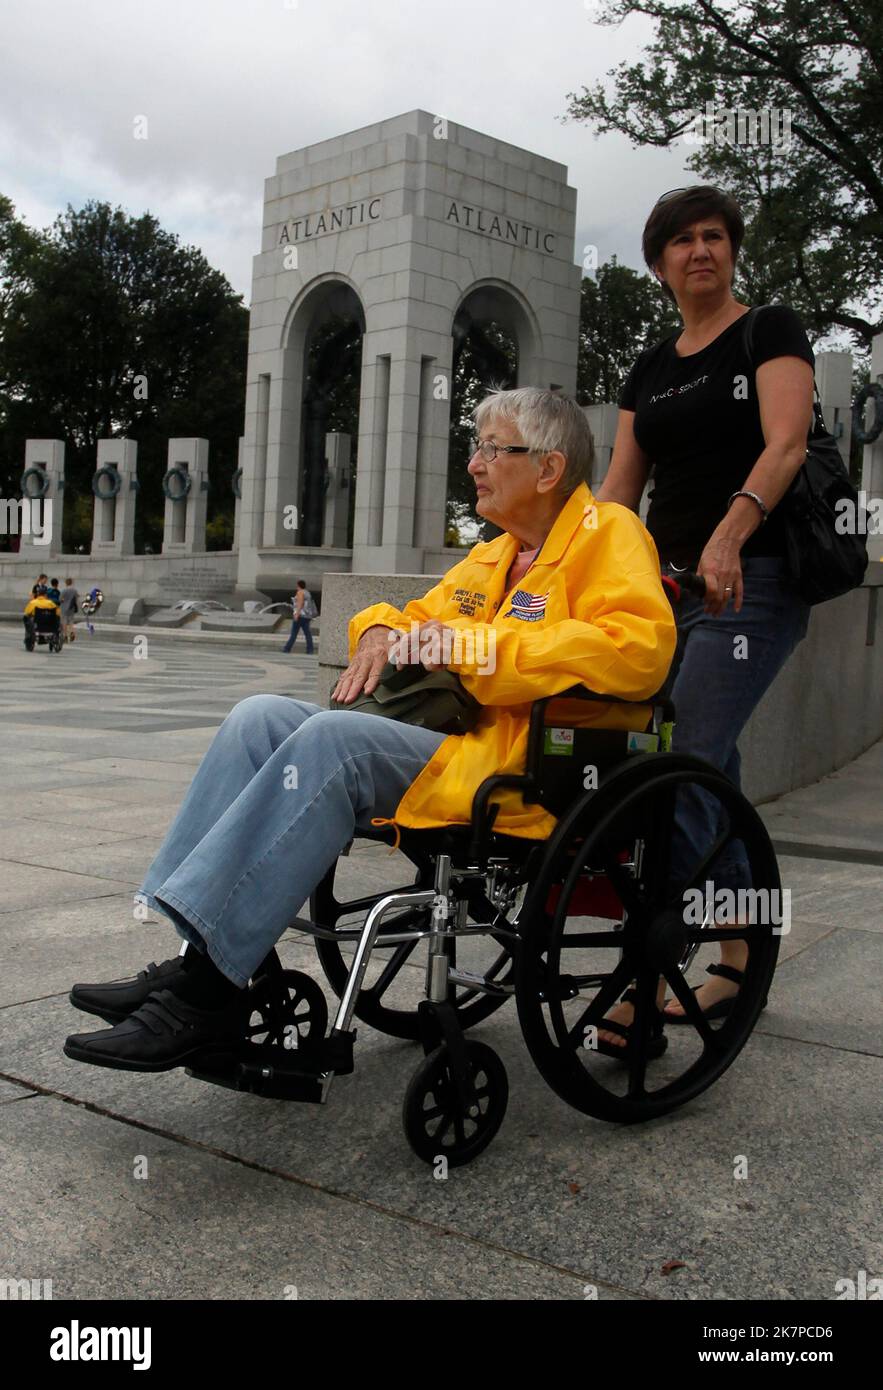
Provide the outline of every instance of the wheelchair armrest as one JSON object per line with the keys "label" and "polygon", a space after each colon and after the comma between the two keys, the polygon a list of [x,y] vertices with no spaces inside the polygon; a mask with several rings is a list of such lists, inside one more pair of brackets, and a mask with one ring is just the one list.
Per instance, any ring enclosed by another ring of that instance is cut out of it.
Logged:
{"label": "wheelchair armrest", "polygon": [[544,718],[546,707],[551,701],[561,699],[582,699],[601,703],[620,704],[637,708],[649,705],[661,711],[663,722],[674,722],[674,705],[669,698],[659,693],[643,700],[631,700],[590,690],[581,684],[533,702],[531,708],[525,774],[494,775],[485,779],[478,788],[473,799],[471,815],[472,837],[471,852],[476,859],[481,859],[499,809],[499,804],[490,805],[490,797],[496,791],[505,787],[521,790],[525,801],[530,801],[539,795],[544,739]]}
{"label": "wheelchair armrest", "polygon": [[539,781],[543,748],[544,715],[547,706],[552,700],[565,699],[579,699],[610,704],[620,704],[636,708],[649,705],[660,709],[663,721],[674,723],[674,705],[668,697],[659,693],[642,700],[629,700],[613,695],[593,691],[582,685],[576,685],[568,689],[533,702],[531,709],[526,764],[526,775],[535,786]]}

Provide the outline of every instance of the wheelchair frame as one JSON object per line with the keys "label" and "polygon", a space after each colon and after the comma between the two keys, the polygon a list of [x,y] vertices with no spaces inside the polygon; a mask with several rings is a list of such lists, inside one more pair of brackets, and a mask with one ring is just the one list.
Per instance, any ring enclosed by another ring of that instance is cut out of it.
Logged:
{"label": "wheelchair frame", "polygon": [[[327,1004],[321,987],[305,972],[284,970],[273,950],[251,984],[256,1014],[238,1051],[194,1059],[187,1071],[193,1077],[267,1097],[325,1103],[336,1077],[354,1071],[355,1017],[367,1018],[383,1031],[421,1041],[425,1055],[404,1096],[403,1123],[411,1149],[428,1163],[444,1157],[450,1166],[469,1162],[491,1142],[504,1117],[509,1087],[501,1059],[486,1043],[465,1037],[465,1029],[515,996],[524,1040],[543,1078],[570,1106],[600,1118],[627,1124],[665,1114],[699,1093],[720,1076],[745,1044],[765,1003],[779,946],[769,922],[722,929],[706,920],[692,932],[667,897],[675,798],[691,786],[717,798],[726,827],[699,861],[694,880],[709,872],[722,847],[736,840],[745,850],[753,880],[772,890],[779,884],[774,852],[758,813],[720,772],[697,759],[668,752],[675,714],[670,700],[660,696],[634,703],[578,687],[537,701],[532,705],[525,774],[489,776],[475,792],[470,826],[402,832],[401,847],[418,869],[418,884],[341,905],[333,898],[334,865],[311,899],[311,919],[297,918],[289,926],[314,938],[324,970],[339,998],[331,1029],[326,1036]],[[547,841],[500,836],[493,829],[499,806],[490,799],[501,787],[517,787],[528,802],[543,804],[545,715],[550,702],[564,698],[653,708],[662,750],[628,757],[602,777],[598,788],[576,797]],[[698,948],[730,937],[749,940],[748,965],[731,1013],[717,1030],[707,1023],[683,977]],[[382,1011],[371,1013],[364,979],[375,949],[395,945],[405,958],[421,939],[429,942],[423,996],[415,1013]],[[646,1065],[657,1056],[654,981],[665,975],[703,1048],[681,1077],[648,1090]],[[637,981],[634,1022],[620,1060],[627,1065],[627,1090],[590,1076],[576,1029],[595,1030],[632,977]],[[592,914],[566,912],[584,889],[604,877],[613,886],[623,918],[611,931],[567,933],[568,918]],[[500,980],[500,960],[483,976],[456,968],[455,941],[470,934],[492,937],[511,958],[511,970]],[[620,958],[613,971],[575,975],[551,966],[564,952],[612,947]],[[564,1016],[583,989],[595,985],[598,990],[576,1026]],[[368,909],[362,927],[336,927],[337,909]],[[355,953],[344,979],[339,943],[355,942]],[[643,838],[620,826],[626,812],[645,830]],[[495,910],[493,921],[469,924],[469,912]],[[622,839],[637,846],[629,858],[612,850]],[[645,889],[658,859],[653,903]],[[526,894],[513,922],[509,918],[521,886]],[[398,918],[384,931],[383,922],[395,911]]]}

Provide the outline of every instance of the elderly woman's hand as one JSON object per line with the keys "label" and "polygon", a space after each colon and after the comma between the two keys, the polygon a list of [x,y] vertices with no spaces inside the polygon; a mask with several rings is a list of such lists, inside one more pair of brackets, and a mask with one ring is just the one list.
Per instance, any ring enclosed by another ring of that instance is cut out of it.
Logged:
{"label": "elderly woman's hand", "polygon": [[331,693],[331,700],[344,703],[353,702],[361,692],[369,694],[376,688],[381,671],[390,659],[391,640],[394,636],[394,630],[380,625],[375,625],[363,633],[348,667],[340,677]]}
{"label": "elderly woman's hand", "polygon": [[391,648],[389,658],[397,667],[418,662],[429,672],[444,670],[451,659],[455,634],[453,629],[436,620],[429,620],[408,634],[404,634]]}

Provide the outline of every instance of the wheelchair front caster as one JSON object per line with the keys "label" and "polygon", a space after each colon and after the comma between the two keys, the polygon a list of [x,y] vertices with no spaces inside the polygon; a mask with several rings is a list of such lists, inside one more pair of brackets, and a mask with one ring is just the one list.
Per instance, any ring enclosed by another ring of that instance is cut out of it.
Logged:
{"label": "wheelchair front caster", "polygon": [[464,1040],[468,1073],[461,1090],[455,1078],[449,1047],[444,1043],[426,1056],[411,1079],[404,1098],[402,1117],[407,1141],[416,1155],[431,1165],[444,1156],[449,1167],[467,1164],[485,1149],[501,1126],[508,1103],[508,1078],[502,1060],[490,1046],[475,1040]]}

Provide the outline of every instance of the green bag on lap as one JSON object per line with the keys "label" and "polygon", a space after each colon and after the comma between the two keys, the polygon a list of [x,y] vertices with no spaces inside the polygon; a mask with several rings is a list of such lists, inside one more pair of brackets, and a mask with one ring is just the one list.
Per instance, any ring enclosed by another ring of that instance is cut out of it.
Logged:
{"label": "green bag on lap", "polygon": [[445,670],[429,672],[420,664],[406,665],[399,669],[392,663],[388,663],[383,669],[377,686],[371,694],[362,693],[352,703],[330,702],[331,709],[354,710],[396,720],[442,733],[465,734],[476,725],[482,709],[482,705],[464,689],[458,677],[452,672]]}

